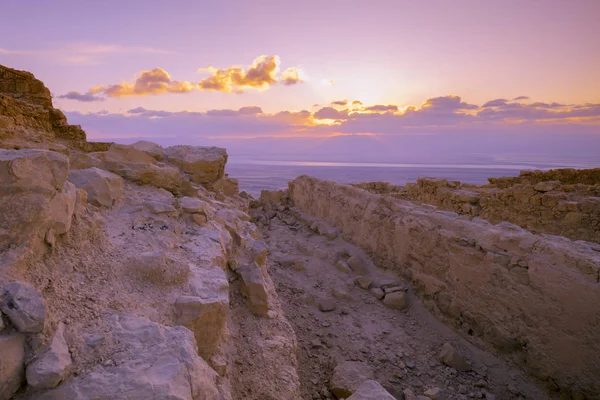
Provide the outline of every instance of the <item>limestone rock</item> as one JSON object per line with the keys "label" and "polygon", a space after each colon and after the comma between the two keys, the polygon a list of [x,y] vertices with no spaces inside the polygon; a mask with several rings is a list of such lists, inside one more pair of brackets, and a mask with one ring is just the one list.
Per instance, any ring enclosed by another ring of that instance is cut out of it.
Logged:
{"label": "limestone rock", "polygon": [[192,218],[194,222],[198,224],[200,226],[205,226],[208,221],[208,219],[206,215],[200,214],[193,214]]}
{"label": "limestone rock", "polygon": [[360,287],[363,289],[367,290],[371,287],[372,283],[372,281],[370,278],[362,276],[360,276],[355,278],[355,283]]}
{"label": "limestone rock", "polygon": [[198,198],[194,197],[183,197],[178,201],[180,207],[184,212],[193,213],[197,213],[207,215],[206,210],[207,206],[205,202]]}
{"label": "limestone rock", "polygon": [[395,398],[380,385],[377,381],[372,380],[368,380],[361,384],[357,391],[352,394],[347,400],[395,400]]}
{"label": "limestone rock", "polygon": [[0,335],[0,399],[10,399],[20,387],[24,381],[25,369],[25,336],[21,334],[12,334],[10,335]]}
{"label": "limestone rock", "polygon": [[378,299],[382,299],[384,297],[384,293],[382,289],[378,288],[373,288],[369,290],[373,295],[374,297]]}
{"label": "limestone rock", "polygon": [[186,282],[190,274],[190,266],[175,259],[167,251],[155,251],[133,255],[126,263],[132,277],[146,284],[152,284],[158,286],[169,286],[180,285]]}
{"label": "limestone rock", "polygon": [[27,366],[26,373],[27,383],[32,387],[36,389],[49,389],[58,385],[64,378],[68,371],[68,368],[72,365],[71,357],[68,346],[64,338],[64,324],[60,323],[54,337],[47,348],[31,363]]}
{"label": "limestone rock", "polygon": [[242,266],[236,270],[242,279],[242,290],[248,299],[250,310],[255,314],[261,316],[266,316],[269,309],[269,296],[265,280],[260,266],[256,262]]}
{"label": "limestone rock", "polygon": [[342,272],[347,273],[349,274],[353,272],[352,270],[346,261],[342,260],[339,260],[335,265],[338,270]]}
{"label": "limestone rock", "polygon": [[183,327],[166,327],[129,313],[119,313],[109,317],[108,325],[111,329],[111,336],[122,345],[120,351],[113,354],[114,366],[97,366],[90,373],[74,378],[69,378],[56,388],[42,394],[36,398],[44,400],[63,399],[75,400],[98,399],[162,399],[185,400],[226,400],[230,398],[221,393],[217,387],[217,375],[197,353],[197,347],[192,332]]}
{"label": "limestone rock", "polygon": [[34,333],[43,331],[46,314],[45,307],[42,295],[33,287],[27,283],[19,282],[13,282],[3,287],[2,312],[7,315],[11,322],[19,332]]}
{"label": "limestone rock", "polygon": [[200,147],[184,145],[178,145],[165,148],[164,153],[169,162],[179,166],[183,172],[190,174],[191,180],[196,183],[201,184],[211,184],[224,177],[224,171],[227,160],[227,153],[225,149],[216,147]]}
{"label": "limestone rock", "polygon": [[106,151],[89,153],[85,154],[75,154],[71,156],[72,163],[72,167],[76,169],[84,169],[95,167],[112,172],[126,179],[141,185],[149,185],[165,189],[177,195],[192,195],[196,192],[189,182],[177,167],[158,162],[152,157],[145,153],[130,146],[114,144]]}
{"label": "limestone rock", "polygon": [[158,161],[162,161],[164,158],[164,149],[159,145],[153,142],[141,140],[131,144],[131,147],[144,152],[154,158]]}
{"label": "limestone rock", "polygon": [[449,342],[445,342],[443,346],[439,356],[441,360],[444,364],[449,366],[459,371],[467,372],[471,370],[470,365],[466,361]]}
{"label": "limestone rock", "polygon": [[148,200],[144,202],[144,204],[153,214],[159,214],[172,213],[177,211],[175,207],[172,205],[167,203],[156,201]]}
{"label": "limestone rock", "polygon": [[353,255],[347,261],[348,264],[353,271],[357,273],[361,273],[364,272],[364,265],[362,260],[357,256]]}
{"label": "limestone rock", "polygon": [[445,400],[446,396],[443,390],[437,387],[436,387],[428,389],[424,392],[424,396],[432,400]]}
{"label": "limestone rock", "polygon": [[539,192],[548,192],[554,190],[560,186],[562,182],[558,181],[543,181],[534,185],[534,190],[538,191]]}
{"label": "limestone rock", "polygon": [[4,248],[14,245],[34,246],[34,250],[41,249],[44,239],[52,243],[56,235],[62,234],[70,228],[76,195],[74,185],[65,182],[68,174],[69,162],[66,156],[54,152],[42,150],[0,150],[0,248]]}
{"label": "limestone rock", "polygon": [[232,178],[224,177],[214,182],[212,186],[215,191],[220,191],[226,196],[230,197],[239,194],[239,184],[238,179]]}
{"label": "limestone rock", "polygon": [[321,299],[318,304],[319,310],[323,312],[327,312],[332,311],[336,309],[336,303],[334,300],[330,299]]}
{"label": "limestone rock", "polygon": [[398,291],[386,294],[382,302],[388,307],[400,310],[405,310],[408,306],[408,297],[406,292],[402,291]]}
{"label": "limestone rock", "polygon": [[360,386],[366,381],[373,380],[373,372],[369,366],[366,363],[354,361],[345,361],[340,363],[334,368],[332,377],[330,381],[330,390],[337,398],[347,398],[359,389]]}
{"label": "limestone rock", "polygon": [[225,334],[229,307],[229,284],[224,271],[219,268],[202,268],[193,266],[189,287],[192,296],[180,296],[175,302],[176,323],[186,327],[194,333],[198,347],[198,352],[205,360],[209,360],[218,348]]}
{"label": "limestone rock", "polygon": [[80,170],[71,170],[67,179],[74,184],[77,188],[86,190],[89,203],[98,206],[111,207],[118,204],[123,194],[124,187],[123,178],[115,174],[98,168],[92,167],[92,168]]}

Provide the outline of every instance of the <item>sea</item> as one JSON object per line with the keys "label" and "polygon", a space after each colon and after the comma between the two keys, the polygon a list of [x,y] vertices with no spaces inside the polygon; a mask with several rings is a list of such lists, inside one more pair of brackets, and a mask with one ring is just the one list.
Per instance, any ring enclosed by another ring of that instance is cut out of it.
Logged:
{"label": "sea", "polygon": [[545,170],[555,168],[600,168],[600,160],[583,162],[579,160],[558,162],[552,161],[531,163],[527,162],[511,163],[477,164],[420,164],[333,162],[262,160],[230,157],[225,171],[231,176],[239,179],[240,191],[244,191],[256,197],[260,195],[260,190],[277,190],[287,187],[288,182],[301,175],[307,175],[340,183],[354,183],[378,181],[384,181],[399,185],[403,185],[409,182],[414,182],[420,177],[434,177],[460,181],[464,183],[481,184],[489,183],[487,179],[491,177],[518,176],[521,170]]}

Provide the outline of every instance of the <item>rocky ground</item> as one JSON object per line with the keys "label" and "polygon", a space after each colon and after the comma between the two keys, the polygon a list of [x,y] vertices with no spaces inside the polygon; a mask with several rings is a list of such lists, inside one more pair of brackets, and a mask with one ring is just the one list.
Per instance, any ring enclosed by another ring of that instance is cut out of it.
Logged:
{"label": "rocky ground", "polygon": [[[396,399],[410,398],[410,394],[427,395],[432,399],[465,399],[474,398],[497,399],[547,399],[548,395],[520,373],[492,355],[477,349],[466,340],[436,320],[411,293],[407,284],[393,275],[375,267],[368,256],[327,228],[320,227],[329,237],[314,231],[293,211],[261,211],[254,212],[270,250],[269,269],[285,312],[295,330],[298,340],[298,360],[302,394],[304,399],[321,399],[336,398],[331,391],[343,379],[374,379],[383,385]],[[408,306],[404,309],[387,306],[381,299],[381,286],[407,288]],[[457,352],[457,359],[442,360],[441,353],[445,343],[451,344]],[[361,288],[357,280],[358,276],[370,283],[370,289]],[[343,372],[347,369],[361,372]],[[342,378],[356,375],[360,378]]]}

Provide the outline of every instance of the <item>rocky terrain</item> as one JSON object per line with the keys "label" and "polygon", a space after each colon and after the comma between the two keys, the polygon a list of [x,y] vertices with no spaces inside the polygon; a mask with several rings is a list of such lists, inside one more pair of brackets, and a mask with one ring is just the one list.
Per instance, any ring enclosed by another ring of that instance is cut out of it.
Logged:
{"label": "rocky terrain", "polygon": [[[225,175],[227,150],[213,147],[175,146],[164,148],[149,141],[126,145],[88,142],[80,127],[69,125],[61,112],[53,107],[49,90],[30,73],[0,67],[0,399],[353,399],[451,400],[456,399],[598,399],[600,395],[600,309],[600,248],[598,244],[597,172],[551,172],[492,182],[489,187],[469,187],[453,182],[425,180],[407,188],[381,183],[362,184],[359,188],[299,176],[285,191],[263,192],[259,200],[238,191],[238,181]],[[536,218],[524,220],[516,201],[525,202],[517,193],[527,193],[527,205],[535,208]],[[581,223],[572,225],[561,212],[582,214]]]}

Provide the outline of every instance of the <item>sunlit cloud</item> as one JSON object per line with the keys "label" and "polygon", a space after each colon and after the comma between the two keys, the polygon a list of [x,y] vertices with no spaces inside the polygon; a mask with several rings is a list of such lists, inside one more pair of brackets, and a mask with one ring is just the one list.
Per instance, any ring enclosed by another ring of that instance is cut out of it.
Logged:
{"label": "sunlit cloud", "polygon": [[302,76],[303,75],[302,71],[296,68],[288,68],[282,73],[281,78],[280,80],[282,84],[287,86],[292,85],[303,82],[304,80]]}
{"label": "sunlit cloud", "polygon": [[352,102],[353,107],[354,106],[358,106],[363,105],[363,102],[359,100],[356,100]]}
{"label": "sunlit cloud", "polygon": [[366,107],[365,106],[364,111],[371,112],[378,112],[376,113],[383,112],[397,112],[398,110],[398,106],[394,105],[375,105],[373,106]]}
{"label": "sunlit cloud", "polygon": [[513,101],[516,101],[529,100],[529,97],[527,96],[519,96],[514,98],[513,97]]}
{"label": "sunlit cloud", "polygon": [[332,107],[324,107],[319,110],[312,115],[316,119],[320,119],[339,120],[348,118],[348,110],[338,110]]}
{"label": "sunlit cloud", "polygon": [[324,86],[328,86],[330,87],[335,85],[335,81],[331,79],[321,79],[321,84]]}
{"label": "sunlit cloud", "polygon": [[166,93],[188,93],[194,90],[196,86],[193,82],[183,82],[172,80],[168,72],[160,68],[155,68],[149,71],[142,71],[139,78],[136,79],[134,83],[125,83],[105,86],[101,85],[90,89],[90,93],[95,95],[101,93],[109,97],[146,96],[146,95]]}
{"label": "sunlit cloud", "polygon": [[333,101],[329,104],[340,106],[346,106],[348,104],[348,100],[344,99],[344,100]]}
{"label": "sunlit cloud", "polygon": [[58,96],[58,98],[65,99],[75,100],[83,102],[91,102],[102,101],[105,99],[104,98],[96,96],[92,93],[91,92],[85,93],[80,93],[76,91],[70,91],[63,95]]}

